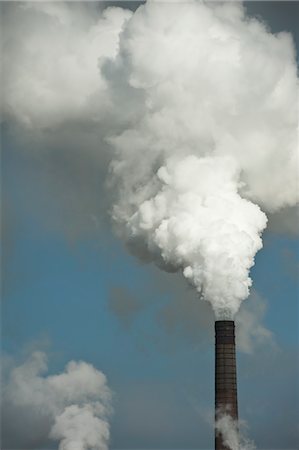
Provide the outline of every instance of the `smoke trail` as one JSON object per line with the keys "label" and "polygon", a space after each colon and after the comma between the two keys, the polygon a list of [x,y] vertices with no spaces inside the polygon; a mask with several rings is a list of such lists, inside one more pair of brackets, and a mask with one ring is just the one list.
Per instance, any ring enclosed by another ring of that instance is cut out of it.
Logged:
{"label": "smoke trail", "polygon": [[34,352],[28,360],[11,370],[2,391],[3,396],[4,414],[10,416],[15,425],[13,431],[15,436],[18,432],[17,417],[24,413],[19,422],[26,422],[26,430],[22,430],[22,423],[19,428],[21,439],[21,445],[25,445],[26,437],[29,429],[30,435],[28,441],[32,446],[33,437],[38,429],[36,439],[44,440],[48,438],[60,441],[59,450],[86,450],[91,448],[95,450],[107,450],[109,437],[109,425],[108,420],[111,410],[111,394],[107,384],[105,375],[87,363],[71,361],[67,365],[64,372],[57,375],[43,376],[47,369],[46,355],[41,352]]}
{"label": "smoke trail", "polygon": [[261,22],[248,18],[242,5],[237,2],[229,4],[207,4],[194,1],[183,4],[150,2],[139,8],[128,22],[120,38],[120,49],[117,58],[107,63],[104,68],[111,90],[115,90],[114,80],[122,80],[132,99],[127,96],[128,124],[123,132],[108,138],[117,155],[111,166],[111,177],[119,192],[112,213],[118,232],[135,254],[148,261],[154,261],[165,270],[181,270],[187,280],[193,284],[203,298],[211,303],[217,318],[232,318],[249,292],[251,281],[249,274],[256,252],[262,247],[261,234],[267,223],[266,213],[298,202],[298,188],[296,180],[298,167],[297,126],[297,79],[293,45],[288,33],[272,35]]}

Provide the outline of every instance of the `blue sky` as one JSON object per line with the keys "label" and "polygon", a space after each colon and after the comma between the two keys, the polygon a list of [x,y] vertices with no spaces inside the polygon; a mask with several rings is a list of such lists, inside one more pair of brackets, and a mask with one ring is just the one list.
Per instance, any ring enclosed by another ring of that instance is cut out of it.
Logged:
{"label": "blue sky", "polygon": [[[88,361],[107,375],[110,387],[115,392],[114,403],[115,412],[112,422],[111,448],[151,449],[210,448],[213,438],[213,430],[207,419],[213,410],[214,394],[213,316],[207,304],[199,305],[198,312],[202,317],[195,318],[187,312],[171,307],[172,297],[187,297],[186,310],[189,302],[197,301],[196,296],[178,275],[163,273],[153,266],[140,263],[128,254],[107,223],[75,237],[56,224],[64,221],[64,205],[60,202],[55,189],[50,189],[44,176],[50,168],[42,161],[37,161],[26,149],[29,144],[3,131],[2,192],[5,213],[3,237],[2,270],[2,351],[20,361],[31,348],[46,349],[49,356],[49,372],[54,373],[62,370],[67,361],[71,359]],[[271,339],[254,345],[251,353],[238,352],[238,361],[240,415],[249,422],[250,434],[259,448],[273,448],[295,449],[298,442],[298,287],[299,247],[298,237],[285,233],[265,232],[264,247],[258,254],[251,274],[254,290],[262,297],[265,310],[260,319],[262,326],[272,332]],[[249,5],[249,10],[263,14],[276,31],[280,28],[295,29],[293,7],[286,6],[281,15],[282,5],[258,5],[254,3]],[[123,296],[127,309],[120,306]]]}

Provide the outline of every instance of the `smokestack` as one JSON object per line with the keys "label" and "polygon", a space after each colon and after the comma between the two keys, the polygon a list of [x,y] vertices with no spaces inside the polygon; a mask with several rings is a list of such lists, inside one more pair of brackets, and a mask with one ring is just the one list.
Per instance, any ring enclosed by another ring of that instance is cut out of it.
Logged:
{"label": "smokestack", "polygon": [[[230,416],[236,422],[238,418],[237,389],[236,356],[235,353],[235,325],[233,320],[220,320],[215,322],[215,418],[216,422],[223,414]],[[224,444],[222,434],[215,428],[215,450],[230,450]]]}

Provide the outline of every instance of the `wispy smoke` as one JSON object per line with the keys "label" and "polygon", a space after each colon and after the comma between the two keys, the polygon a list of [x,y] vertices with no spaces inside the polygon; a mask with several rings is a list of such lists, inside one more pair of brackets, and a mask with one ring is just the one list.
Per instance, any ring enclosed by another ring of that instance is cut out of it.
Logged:
{"label": "wispy smoke", "polygon": [[253,289],[252,289],[249,300],[251,300],[243,304],[236,318],[236,340],[237,350],[248,354],[252,354],[257,351],[261,354],[263,351],[267,354],[278,351],[278,346],[273,334],[263,323],[263,317],[266,311],[267,303],[264,298]]}
{"label": "wispy smoke", "polygon": [[120,38],[120,51],[115,59],[107,63],[104,72],[111,79],[110,88],[114,88],[113,79],[122,79],[129,92],[134,92],[134,101],[128,102],[132,118],[124,131],[108,139],[118,153],[111,167],[111,175],[120,192],[113,208],[113,216],[120,234],[135,254],[147,260],[152,260],[166,270],[181,270],[188,281],[192,283],[203,298],[211,303],[218,318],[232,318],[238,310],[241,302],[248,296],[251,283],[248,270],[253,266],[255,253],[262,247],[261,234],[268,223],[264,212],[275,211],[298,202],[297,169],[297,78],[293,44],[288,33],[271,34],[262,23],[248,18],[241,4],[204,4],[196,1],[181,4],[149,2],[138,10],[128,22]]}
{"label": "wispy smoke", "polygon": [[231,450],[255,450],[256,448],[253,442],[246,437],[244,428],[246,427],[246,423],[243,421],[236,421],[228,414],[224,413],[219,416],[216,422],[215,427],[217,433],[221,435],[223,442],[224,446]]}
{"label": "wispy smoke", "polygon": [[[35,352],[23,364],[13,368],[8,374],[3,387],[3,420],[14,421],[13,432],[14,436],[9,438],[4,435],[4,440],[11,440],[5,444],[18,446],[31,445],[35,442],[44,441],[48,438],[60,441],[59,450],[86,450],[91,448],[95,450],[104,450],[108,449],[109,431],[108,419],[111,412],[111,393],[108,387],[105,375],[91,365],[81,361],[80,362],[70,361],[62,374],[45,376],[47,369],[46,355],[41,352]],[[15,423],[22,412],[21,426]],[[40,435],[33,437],[37,428]],[[26,428],[22,430],[22,422],[26,424]],[[32,435],[27,437],[28,429]],[[20,442],[17,437],[18,431]]]}

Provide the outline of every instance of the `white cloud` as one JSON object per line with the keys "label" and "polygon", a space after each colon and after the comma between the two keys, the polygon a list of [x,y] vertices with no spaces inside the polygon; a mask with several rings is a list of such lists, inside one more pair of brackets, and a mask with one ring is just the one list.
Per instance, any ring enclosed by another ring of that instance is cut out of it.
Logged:
{"label": "white cloud", "polygon": [[81,361],[77,362],[72,361],[67,364],[65,371],[57,375],[46,375],[47,369],[47,359],[45,353],[36,351],[21,365],[10,368],[4,378],[3,395],[3,420],[5,425],[2,430],[5,431],[3,444],[11,447],[21,445],[22,447],[44,443],[48,438],[60,440],[60,450],[83,450],[91,448],[98,450],[107,450],[109,435],[109,424],[108,419],[111,412],[111,393],[108,387],[105,375],[91,365]]}

